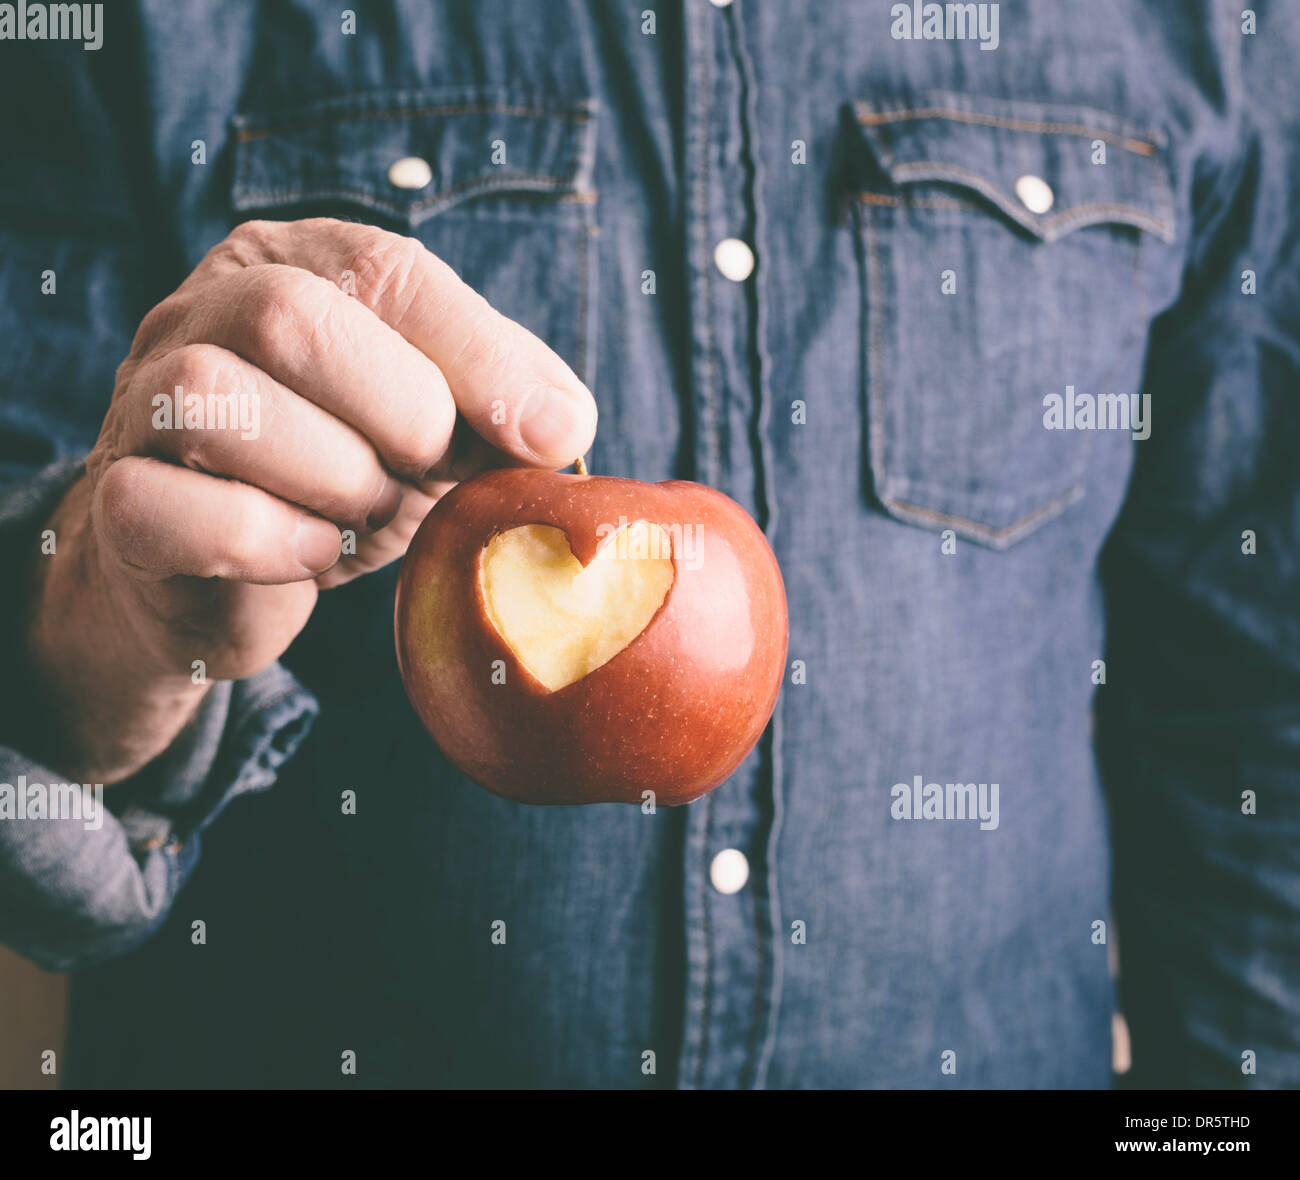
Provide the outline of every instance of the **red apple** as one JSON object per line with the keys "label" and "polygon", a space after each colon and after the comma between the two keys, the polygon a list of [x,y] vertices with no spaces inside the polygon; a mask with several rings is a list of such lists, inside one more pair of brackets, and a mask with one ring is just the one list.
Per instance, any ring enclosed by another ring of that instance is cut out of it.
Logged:
{"label": "red apple", "polygon": [[661,804],[686,804],[719,785],[753,748],[771,716],[782,680],[788,632],[784,587],[776,559],[757,525],[734,501],[707,487],[682,480],[659,483],[521,469],[488,472],[456,487],[429,514],[411,543],[398,580],[395,626],[399,664],[407,693],[426,728],[448,758],[473,780],[498,795],[528,803],[642,802],[646,790]]}

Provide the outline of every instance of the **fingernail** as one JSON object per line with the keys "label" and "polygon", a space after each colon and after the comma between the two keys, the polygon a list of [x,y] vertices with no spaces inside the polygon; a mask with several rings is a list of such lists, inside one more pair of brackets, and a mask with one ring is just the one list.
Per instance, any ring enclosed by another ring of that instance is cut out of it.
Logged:
{"label": "fingernail", "polygon": [[304,568],[318,574],[335,564],[340,552],[341,540],[339,532],[330,522],[317,517],[303,516],[298,525],[295,537],[295,551],[297,559]]}
{"label": "fingernail", "polygon": [[366,526],[372,532],[378,531],[392,521],[398,512],[404,496],[404,486],[389,475],[379,496],[366,516]]}
{"label": "fingernail", "polygon": [[519,429],[523,443],[540,458],[561,465],[571,462],[588,441],[585,434],[589,412],[580,402],[578,395],[559,388],[548,388],[531,393],[525,400],[520,410]]}

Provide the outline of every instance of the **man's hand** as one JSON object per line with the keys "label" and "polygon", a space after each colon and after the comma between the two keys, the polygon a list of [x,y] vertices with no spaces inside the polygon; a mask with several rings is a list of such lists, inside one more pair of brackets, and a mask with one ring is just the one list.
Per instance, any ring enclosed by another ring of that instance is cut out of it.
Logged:
{"label": "man's hand", "polygon": [[[83,479],[71,489],[52,519],[59,555],[39,560],[28,652],[48,711],[56,716],[60,769],[85,781],[120,782],[163,751],[196,710],[207,685],[193,683],[192,664],[204,660],[207,680],[242,679],[279,658],[309,618],[319,592],[399,558],[430,508],[457,480],[485,467],[511,463],[560,468],[586,452],[594,436],[597,412],[591,395],[563,361],[524,328],[502,316],[416,241],[360,225],[322,219],[290,223],[246,222],[212,250],[180,287],[146,316],[118,373],[113,399]],[[237,411],[220,425],[160,429],[160,394],[179,411],[189,396],[221,398],[229,407],[256,406],[257,430],[242,429]],[[341,556],[341,529],[355,530],[356,554]]]}

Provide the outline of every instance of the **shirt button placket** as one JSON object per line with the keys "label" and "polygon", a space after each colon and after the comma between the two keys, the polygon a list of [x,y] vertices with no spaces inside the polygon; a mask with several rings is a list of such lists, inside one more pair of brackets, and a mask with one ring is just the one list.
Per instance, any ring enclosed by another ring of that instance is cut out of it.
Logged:
{"label": "shirt button placket", "polygon": [[[752,451],[750,423],[758,397],[754,364],[756,279],[763,262],[754,237],[752,131],[747,125],[746,90],[740,58],[741,7],[716,0],[687,0],[688,76],[688,179],[691,193],[690,274],[698,477],[732,496],[758,518],[756,471],[761,459]],[[685,1025],[678,1081],[682,1087],[738,1088],[757,1084],[755,1061],[765,1030],[772,987],[772,959],[764,861],[770,790],[765,758],[756,750],[724,784],[689,808],[685,857],[685,906],[687,961]]]}

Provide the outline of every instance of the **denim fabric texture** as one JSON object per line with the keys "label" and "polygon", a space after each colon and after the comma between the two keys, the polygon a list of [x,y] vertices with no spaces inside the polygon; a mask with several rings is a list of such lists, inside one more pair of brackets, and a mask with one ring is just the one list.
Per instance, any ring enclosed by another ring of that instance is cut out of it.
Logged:
{"label": "denim fabric texture", "polygon": [[[486,794],[452,769],[419,726],[398,679],[391,628],[396,566],[328,592],[280,664],[219,692],[165,759],[107,794],[114,817],[97,833],[76,824],[0,821],[0,937],[40,963],[75,972],[69,1083],[88,1087],[301,1086],[1087,1088],[1111,1086],[1111,1014],[1120,1002],[1132,1029],[1135,1083],[1176,1087],[1300,1086],[1300,471],[1297,97],[1300,9],[1257,3],[1259,33],[1243,36],[1239,4],[1089,0],[1000,4],[999,41],[894,39],[889,5],[871,0],[472,3],[357,0],[354,35],[319,3],[106,5],[104,46],[7,42],[0,46],[0,454],[4,669],[21,667],[22,573],[58,482],[92,446],[137,323],[241,220],[334,215],[413,236],[562,355],[593,390],[601,412],[592,470],[645,480],[695,478],[737,499],[764,527],[787,580],[791,667],[767,735],[726,784],[685,809],[528,808]],[[998,823],[895,818],[896,784],[998,783]],[[1150,395],[1149,438],[1118,429],[1047,429],[1045,397]],[[66,777],[23,754],[23,735],[0,720],[0,782]],[[749,243],[758,265],[742,283],[719,274],[713,250],[726,237]],[[724,848],[748,857],[749,883],[731,895],[713,888],[709,866]],[[387,168],[412,155],[431,165],[424,190],[396,189]],[[1118,998],[1107,961],[1117,936],[1123,984]]]}

